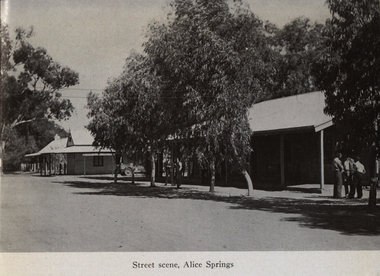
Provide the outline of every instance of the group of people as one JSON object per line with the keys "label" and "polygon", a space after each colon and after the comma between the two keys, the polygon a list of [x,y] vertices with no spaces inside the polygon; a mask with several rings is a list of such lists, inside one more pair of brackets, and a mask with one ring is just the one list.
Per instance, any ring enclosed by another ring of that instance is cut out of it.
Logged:
{"label": "group of people", "polygon": [[342,155],[339,151],[333,161],[334,181],[334,187],[333,198],[342,198],[342,186],[344,186],[345,198],[354,198],[356,192],[357,194],[357,198],[362,198],[363,194],[362,181],[363,175],[366,173],[364,165],[360,162],[360,158],[361,157],[357,156],[354,161],[349,155],[342,163]]}

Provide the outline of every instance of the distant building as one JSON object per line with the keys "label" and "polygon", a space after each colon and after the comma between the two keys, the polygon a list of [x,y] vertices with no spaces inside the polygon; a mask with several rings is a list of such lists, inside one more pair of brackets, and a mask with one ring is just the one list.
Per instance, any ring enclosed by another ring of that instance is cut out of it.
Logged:
{"label": "distant building", "polygon": [[69,134],[69,137],[61,139],[58,135],[54,140],[45,147],[36,153],[25,155],[29,157],[33,158],[33,171],[40,171],[40,175],[46,175],[69,174],[75,175],[98,174],[104,174],[113,173],[115,167],[114,152],[109,149],[98,149],[92,146],[93,137],[87,131],[74,131]]}

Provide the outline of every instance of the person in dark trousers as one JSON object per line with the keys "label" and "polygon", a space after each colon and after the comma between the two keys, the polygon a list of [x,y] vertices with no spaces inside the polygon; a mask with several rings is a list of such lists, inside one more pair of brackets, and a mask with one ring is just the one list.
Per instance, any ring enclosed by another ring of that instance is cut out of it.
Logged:
{"label": "person in dark trousers", "polygon": [[334,186],[333,197],[336,198],[342,198],[342,173],[344,170],[344,168],[341,160],[342,156],[343,155],[339,152],[337,152],[336,156],[333,161],[334,181]]}
{"label": "person in dark trousers", "polygon": [[354,160],[349,156],[347,156],[344,162],[343,184],[345,189],[345,194],[346,198],[348,198],[350,189],[352,186],[354,170],[355,166],[354,164]]}
{"label": "person in dark trousers", "polygon": [[362,180],[363,176],[366,172],[364,165],[360,162],[360,158],[358,155],[355,159],[355,170],[353,180],[353,186],[351,189],[350,193],[349,198],[354,198],[355,192],[356,190],[357,194],[357,198],[362,198],[363,194],[362,190]]}

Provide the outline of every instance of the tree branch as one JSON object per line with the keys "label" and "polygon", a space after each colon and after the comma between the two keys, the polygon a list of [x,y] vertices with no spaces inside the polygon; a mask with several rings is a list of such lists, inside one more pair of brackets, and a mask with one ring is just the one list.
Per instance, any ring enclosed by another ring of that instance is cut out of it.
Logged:
{"label": "tree branch", "polygon": [[37,118],[33,118],[28,120],[17,121],[20,119],[21,115],[11,124],[11,128],[13,128],[19,125],[35,121],[36,119]]}

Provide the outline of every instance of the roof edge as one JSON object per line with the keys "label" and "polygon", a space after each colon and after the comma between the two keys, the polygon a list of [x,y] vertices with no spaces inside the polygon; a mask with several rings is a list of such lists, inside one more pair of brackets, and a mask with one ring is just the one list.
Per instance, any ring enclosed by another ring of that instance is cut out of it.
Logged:
{"label": "roof edge", "polygon": [[332,119],[328,121],[321,124],[315,126],[315,132],[318,132],[327,128],[333,125]]}
{"label": "roof edge", "polygon": [[252,135],[255,136],[273,135],[278,134],[292,133],[303,132],[313,132],[315,129],[315,127],[311,125],[311,126],[294,127],[290,128],[277,129],[260,131],[254,131]]}

